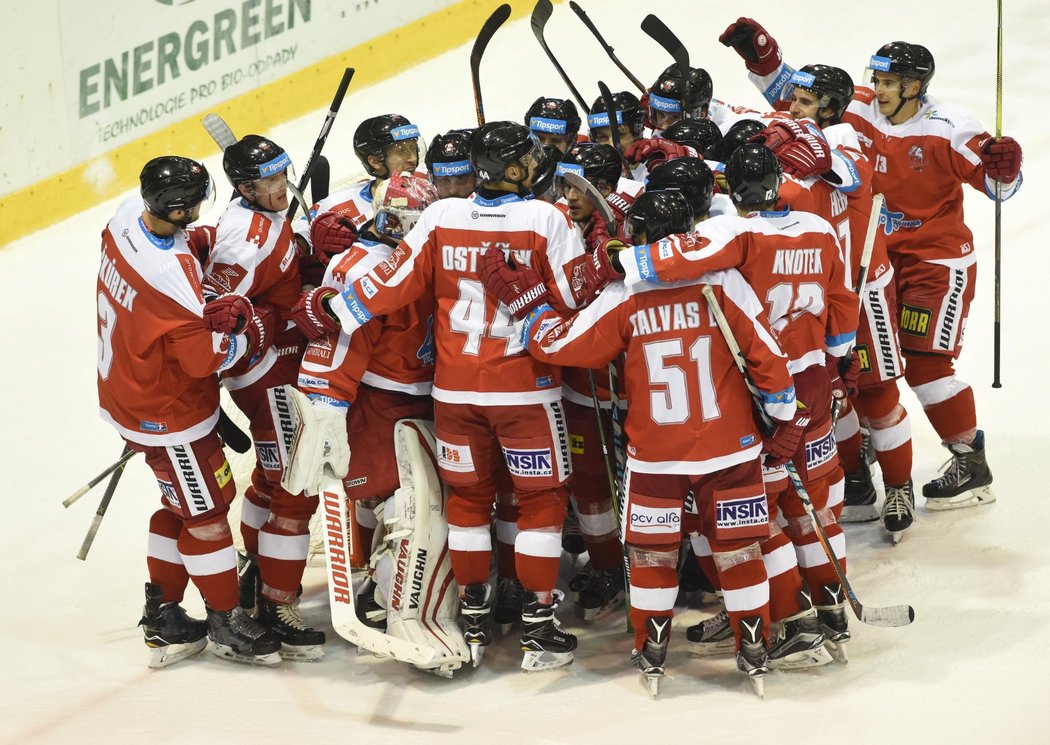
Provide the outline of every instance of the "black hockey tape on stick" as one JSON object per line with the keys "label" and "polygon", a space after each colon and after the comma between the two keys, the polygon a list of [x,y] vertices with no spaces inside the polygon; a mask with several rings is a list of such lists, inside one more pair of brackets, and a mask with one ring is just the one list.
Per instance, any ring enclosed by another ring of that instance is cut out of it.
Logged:
{"label": "black hockey tape on stick", "polygon": [[569,6],[596,38],[607,54],[614,63],[637,88],[642,95],[647,94],[647,89],[628,69],[618,58],[614,52],[614,48],[610,45],[607,42],[591,20],[585,10],[577,4],[574,0],[570,0]]}
{"label": "black hockey tape on stick", "polygon": [[113,472],[102,499],[96,511],[80,549],[75,557],[80,560],[85,561],[115,491],[128,460],[134,453],[130,446],[126,444],[118,467]]}
{"label": "black hockey tape on stick", "polygon": [[242,454],[248,452],[252,446],[252,442],[249,436],[220,408],[219,415],[219,420],[217,426],[219,434],[225,444],[238,453]]}
{"label": "black hockey tape on stick", "polygon": [[589,106],[583,99],[580,93],[569,78],[567,74],[550,49],[545,40],[544,34],[546,24],[553,12],[553,6],[550,0],[538,0],[533,10],[531,18],[531,26],[534,34],[541,47],[581,108],[587,114],[591,113]]}
{"label": "black hockey tape on stick", "polygon": [[489,42],[496,32],[511,15],[511,5],[504,3],[497,8],[484,23],[476,38],[471,51],[470,62],[472,82],[478,126],[485,124],[485,118],[480,80],[480,63]]}
{"label": "black hockey tape on stick", "polygon": [[[312,176],[317,159],[320,155],[334,122],[349,85],[355,73],[355,68],[349,67],[345,69],[329,110],[323,123],[297,187],[299,192],[304,191]],[[299,205],[299,199],[297,198],[292,201],[286,214],[286,219],[291,220],[294,216]],[[309,208],[305,204],[304,209]]]}
{"label": "black hockey tape on stick", "polygon": [[682,76],[683,83],[682,96],[682,119],[687,119],[687,103],[689,99],[689,77],[690,67],[688,50],[675,34],[655,15],[651,14],[645,17],[641,24],[641,29],[663,47],[672,57],[677,65]]}

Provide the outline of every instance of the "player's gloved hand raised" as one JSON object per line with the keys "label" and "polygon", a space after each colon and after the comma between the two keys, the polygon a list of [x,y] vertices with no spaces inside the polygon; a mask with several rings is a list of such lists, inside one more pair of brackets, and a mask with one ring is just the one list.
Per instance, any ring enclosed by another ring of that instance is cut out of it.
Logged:
{"label": "player's gloved hand raised", "polygon": [[251,324],[254,314],[253,304],[247,297],[234,293],[228,293],[217,297],[207,302],[203,309],[203,324],[210,331],[223,334],[235,334],[242,333],[248,324]]}
{"label": "player's gloved hand raised", "polygon": [[318,287],[303,293],[291,310],[291,319],[303,335],[309,340],[314,340],[335,332],[340,329],[340,324],[331,312],[328,302],[340,293],[335,289],[330,287]]}
{"label": "player's gloved hand raised", "polygon": [[832,391],[835,398],[854,398],[858,395],[859,385],[860,363],[856,350],[852,349],[848,356],[838,357],[826,354],[826,367],[831,380]]}
{"label": "player's gloved hand raised", "polygon": [[548,301],[549,294],[545,284],[539,273],[527,266],[512,265],[508,262],[513,260],[505,256],[501,250],[489,249],[483,253],[478,266],[484,287],[507,306],[512,316],[518,319],[524,318],[530,311]]}
{"label": "player's gloved hand raised", "polygon": [[310,236],[315,254],[322,265],[327,266],[332,257],[348,249],[358,239],[358,231],[350,219],[339,213],[328,211],[316,217],[310,227]]}
{"label": "player's gloved hand raised", "polygon": [[790,422],[778,422],[772,432],[763,437],[763,449],[765,453],[764,465],[768,468],[780,467],[790,461],[799,449],[804,431],[810,420],[808,409],[800,408]]}
{"label": "player's gloved hand raised", "polygon": [[641,139],[633,142],[624,153],[625,160],[634,163],[645,163],[647,168],[651,171],[658,165],[668,160],[684,157],[699,157],[696,149],[663,138]]}
{"label": "player's gloved hand raised", "polygon": [[778,43],[758,22],[750,18],[740,17],[737,21],[729,25],[719,37],[719,41],[725,46],[733,48],[744,60],[749,71],[760,76],[765,76],[774,72],[781,64],[782,56]]}
{"label": "player's gloved hand raised", "polygon": [[1012,137],[1004,137],[989,140],[982,151],[982,162],[985,168],[985,173],[989,178],[1009,183],[1014,181],[1020,173],[1023,159],[1023,153],[1020,145]]}
{"label": "player's gloved hand raised", "polygon": [[824,174],[831,169],[831,148],[825,137],[815,126],[811,128],[794,121],[785,120],[775,122],[753,137],[751,141],[763,143],[773,151],[781,162],[784,172],[799,179],[804,179]]}

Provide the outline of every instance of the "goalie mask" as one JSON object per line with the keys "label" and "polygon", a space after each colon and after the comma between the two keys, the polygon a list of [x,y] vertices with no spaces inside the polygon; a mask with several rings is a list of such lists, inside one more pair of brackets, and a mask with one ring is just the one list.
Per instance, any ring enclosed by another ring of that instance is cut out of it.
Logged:
{"label": "goalie mask", "polygon": [[378,183],[373,200],[376,215],[375,220],[375,231],[395,241],[401,241],[414,226],[425,209],[438,199],[436,188],[425,175],[406,171]]}

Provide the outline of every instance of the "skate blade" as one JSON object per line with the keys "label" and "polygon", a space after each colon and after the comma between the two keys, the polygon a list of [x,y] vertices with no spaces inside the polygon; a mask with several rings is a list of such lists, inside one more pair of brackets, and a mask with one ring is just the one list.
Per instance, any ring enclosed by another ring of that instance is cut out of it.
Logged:
{"label": "skate blade", "polygon": [[607,603],[597,608],[585,608],[581,606],[583,620],[588,622],[600,620],[608,615],[614,610],[623,606],[624,600],[624,593],[620,593]]}
{"label": "skate blade", "polygon": [[820,647],[793,653],[779,659],[769,658],[768,667],[772,670],[795,670],[819,667],[832,663],[833,658],[827,649],[822,644]]}
{"label": "skate blade", "polygon": [[880,516],[878,511],[874,505],[852,505],[848,506],[844,506],[839,521],[841,523],[864,523],[873,522],[879,520]]}
{"label": "skate blade", "polygon": [[990,504],[996,502],[996,496],[989,485],[972,489],[955,497],[943,499],[935,498],[926,498],[925,509],[932,511],[946,511]]}
{"label": "skate blade", "polygon": [[658,673],[652,672],[646,672],[642,671],[640,677],[640,681],[642,685],[647,691],[651,697],[656,698],[659,693],[660,682],[664,676],[662,671]]}
{"label": "skate blade", "polygon": [[483,658],[485,650],[485,646],[477,643],[468,643],[468,648],[472,665],[475,669],[479,667]]}
{"label": "skate blade", "polygon": [[557,653],[546,651],[530,651],[525,651],[521,665],[521,669],[527,673],[543,671],[554,669],[572,664],[574,658],[572,652]]}
{"label": "skate blade", "polygon": [[890,534],[893,545],[896,545],[900,543],[904,534],[904,531],[891,531]]}
{"label": "skate blade", "polygon": [[729,655],[733,653],[735,646],[735,641],[731,636],[728,640],[712,643],[690,642],[689,647],[689,652],[691,656],[698,657],[707,657],[714,656]]}
{"label": "skate blade", "polygon": [[764,698],[764,674],[756,675],[752,675],[748,674],[749,681],[756,695],[760,698]]}
{"label": "skate blade", "polygon": [[847,641],[833,642],[829,640],[825,643],[825,647],[833,659],[841,663],[848,663]]}
{"label": "skate blade", "polygon": [[161,669],[175,664],[199,653],[207,646],[207,637],[196,641],[183,644],[171,644],[163,646],[150,646],[150,657],[147,663],[149,669]]}
{"label": "skate blade", "polygon": [[212,652],[218,657],[230,661],[246,664],[271,667],[280,664],[282,658],[278,652],[261,655],[255,655],[244,653],[238,653],[230,646],[212,643]]}
{"label": "skate blade", "polygon": [[296,645],[282,644],[282,648],[278,652],[282,660],[293,662],[319,662],[324,656],[324,649],[322,645]]}

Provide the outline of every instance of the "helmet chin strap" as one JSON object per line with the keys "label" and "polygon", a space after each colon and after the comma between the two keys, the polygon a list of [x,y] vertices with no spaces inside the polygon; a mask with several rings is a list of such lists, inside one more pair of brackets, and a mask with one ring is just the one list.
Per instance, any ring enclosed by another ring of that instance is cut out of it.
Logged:
{"label": "helmet chin strap", "polygon": [[905,87],[911,83],[914,79],[901,77],[900,92],[900,101],[892,114],[887,117],[892,120],[900,112],[904,105],[911,101],[921,98],[921,93],[913,97],[905,97],[904,92]]}

